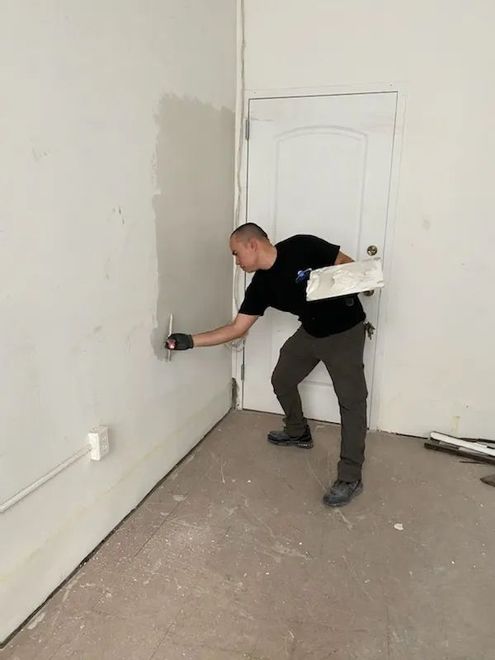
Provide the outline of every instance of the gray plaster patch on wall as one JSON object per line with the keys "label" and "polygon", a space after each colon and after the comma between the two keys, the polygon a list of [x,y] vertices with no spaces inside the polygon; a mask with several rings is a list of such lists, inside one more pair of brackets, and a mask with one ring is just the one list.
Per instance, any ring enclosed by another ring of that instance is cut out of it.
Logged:
{"label": "gray plaster patch on wall", "polygon": [[152,343],[155,354],[161,359],[166,358],[163,344],[168,328],[169,314],[174,313],[174,330],[192,333],[207,330],[231,320],[232,298],[232,257],[228,248],[228,240],[233,224],[234,174],[234,113],[226,108],[219,110],[197,100],[168,95],[161,100],[157,116],[158,130],[156,161],[157,193],[153,201],[155,217],[158,273],[157,325],[153,332]]}

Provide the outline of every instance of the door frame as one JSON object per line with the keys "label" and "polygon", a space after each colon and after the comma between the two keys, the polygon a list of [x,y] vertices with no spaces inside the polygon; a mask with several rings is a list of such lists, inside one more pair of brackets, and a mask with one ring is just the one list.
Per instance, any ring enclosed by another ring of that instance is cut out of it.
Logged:
{"label": "door frame", "polygon": [[[237,149],[235,162],[236,180],[236,194],[234,228],[248,221],[247,199],[249,163],[249,141],[246,135],[246,121],[249,117],[251,101],[256,99],[356,95],[392,92],[397,93],[397,102],[389,183],[389,193],[383,254],[383,262],[384,278],[386,283],[392,271],[393,252],[399,190],[400,160],[403,142],[407,93],[404,83],[378,83],[374,84],[355,84],[306,88],[248,89],[238,95],[236,106]],[[383,367],[385,350],[385,332],[377,332],[372,380],[370,387],[371,394],[368,400],[370,430],[379,430],[381,393],[385,376]],[[232,357],[232,374],[237,384],[238,397],[234,407],[243,410],[244,386],[243,370],[245,358],[244,343],[243,350],[234,349]],[[233,311],[235,315],[244,295],[246,276],[238,276],[234,267],[233,292]],[[378,325],[386,325],[389,305],[389,288],[385,285],[381,292],[378,320]]]}

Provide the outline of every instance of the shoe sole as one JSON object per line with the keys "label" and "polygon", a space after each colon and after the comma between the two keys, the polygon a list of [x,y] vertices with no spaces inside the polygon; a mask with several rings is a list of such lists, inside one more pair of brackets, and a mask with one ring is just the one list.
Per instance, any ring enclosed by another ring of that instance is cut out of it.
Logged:
{"label": "shoe sole", "polygon": [[342,502],[336,503],[332,503],[327,500],[325,496],[323,499],[323,503],[327,506],[331,508],[336,508],[344,506],[348,504],[356,497],[363,492],[363,485],[361,485],[354,491],[351,497],[347,500]]}
{"label": "shoe sole", "polygon": [[300,441],[289,441],[279,442],[273,439],[272,440],[268,435],[267,439],[270,443],[276,445],[276,446],[295,447],[308,449],[313,447],[314,445],[313,441],[302,442]]}

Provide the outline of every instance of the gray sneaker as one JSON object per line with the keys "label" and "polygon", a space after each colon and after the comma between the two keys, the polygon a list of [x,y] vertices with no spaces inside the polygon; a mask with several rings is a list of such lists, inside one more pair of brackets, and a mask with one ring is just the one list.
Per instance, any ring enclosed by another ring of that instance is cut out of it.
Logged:
{"label": "gray sneaker", "polygon": [[336,480],[324,496],[323,499],[324,504],[331,507],[339,507],[348,504],[351,500],[362,492],[363,488],[363,484],[361,480],[359,480],[348,482],[340,480]]}

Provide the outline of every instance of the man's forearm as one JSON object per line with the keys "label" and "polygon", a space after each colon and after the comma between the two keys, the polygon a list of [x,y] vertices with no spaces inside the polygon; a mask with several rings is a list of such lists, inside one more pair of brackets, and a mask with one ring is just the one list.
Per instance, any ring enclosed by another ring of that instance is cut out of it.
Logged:
{"label": "man's forearm", "polygon": [[194,346],[197,347],[213,346],[229,342],[239,338],[242,334],[239,333],[239,329],[235,327],[233,323],[231,323],[213,330],[199,334],[193,335]]}
{"label": "man's forearm", "polygon": [[348,263],[353,263],[355,259],[353,259],[346,254],[340,251],[339,252],[336,259],[334,263],[334,265],[340,265]]}

